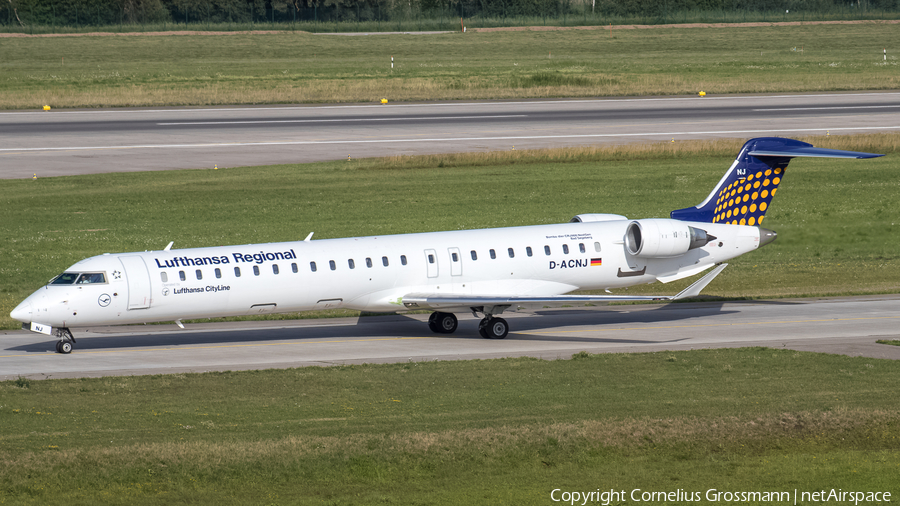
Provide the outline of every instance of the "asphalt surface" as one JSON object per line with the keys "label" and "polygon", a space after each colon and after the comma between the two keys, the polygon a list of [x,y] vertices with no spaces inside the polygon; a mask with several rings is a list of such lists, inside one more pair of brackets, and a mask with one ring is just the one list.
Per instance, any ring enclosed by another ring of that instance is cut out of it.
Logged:
{"label": "asphalt surface", "polygon": [[504,340],[483,340],[477,333],[477,319],[462,314],[458,331],[451,335],[432,334],[424,322],[428,315],[394,316],[316,320],[189,324],[185,330],[169,325],[94,328],[75,332],[77,343],[71,355],[56,354],[51,337],[24,331],[0,332],[0,380],[22,377],[37,379],[321,366],[345,364],[474,359],[526,356],[548,359],[569,358],[576,353],[639,352],[759,346],[900,360],[900,347],[875,343],[878,339],[900,340],[900,295],[862,297],[732,302],[709,302],[544,310],[531,314],[504,314],[511,326],[510,335]]}
{"label": "asphalt surface", "polygon": [[23,178],[95,173],[265,165],[379,156],[537,148],[693,139],[738,138],[773,135],[841,134],[900,130],[900,93],[833,93],[808,95],[630,98],[583,100],[544,100],[455,103],[328,105],[252,107],[27,111],[0,113],[0,178]]}

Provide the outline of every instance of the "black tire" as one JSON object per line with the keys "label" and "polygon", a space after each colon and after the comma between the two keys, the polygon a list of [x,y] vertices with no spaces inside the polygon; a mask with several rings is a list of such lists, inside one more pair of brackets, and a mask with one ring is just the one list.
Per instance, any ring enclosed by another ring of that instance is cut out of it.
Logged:
{"label": "black tire", "polygon": [[438,332],[448,334],[450,334],[456,331],[458,326],[458,319],[454,314],[450,313],[438,313],[437,322]]}
{"label": "black tire", "polygon": [[57,341],[56,345],[56,349],[57,353],[63,353],[61,349],[61,346],[62,342],[61,341]]}
{"label": "black tire", "polygon": [[72,345],[73,344],[68,341],[61,341],[58,346],[59,352],[63,354],[67,354],[71,353],[72,349]]}
{"label": "black tire", "polygon": [[428,323],[429,328],[432,332],[437,333],[442,333],[438,324],[438,315],[441,313],[435,312],[429,316]]}
{"label": "black tire", "polygon": [[508,335],[509,329],[508,323],[503,318],[495,318],[486,318],[481,321],[479,325],[479,332],[482,337],[489,339],[503,339]]}

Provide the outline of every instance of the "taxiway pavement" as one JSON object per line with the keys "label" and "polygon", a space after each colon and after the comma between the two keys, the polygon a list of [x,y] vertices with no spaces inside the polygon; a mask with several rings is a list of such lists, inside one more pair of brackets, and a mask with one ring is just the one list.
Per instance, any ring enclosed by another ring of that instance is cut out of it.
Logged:
{"label": "taxiway pavement", "polygon": [[458,331],[451,335],[432,334],[424,322],[428,315],[398,315],[337,319],[189,324],[184,331],[169,325],[94,328],[76,333],[77,343],[71,355],[55,354],[53,338],[25,331],[0,331],[0,380],[22,377],[33,379],[133,375],[417,361],[479,359],[526,356],[564,360],[581,351],[593,353],[640,352],[759,346],[900,360],[900,347],[875,343],[879,340],[900,340],[900,295],[723,302],[711,301],[662,305],[641,305],[542,310],[532,314],[504,314],[512,330],[504,340],[485,340],[477,334],[477,319],[462,314]]}

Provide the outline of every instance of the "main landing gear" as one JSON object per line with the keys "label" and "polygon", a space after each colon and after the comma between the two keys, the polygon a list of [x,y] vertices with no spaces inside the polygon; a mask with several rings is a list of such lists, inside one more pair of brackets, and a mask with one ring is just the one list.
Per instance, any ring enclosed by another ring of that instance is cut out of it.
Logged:
{"label": "main landing gear", "polygon": [[447,334],[455,332],[458,326],[458,319],[454,314],[450,313],[435,312],[430,315],[428,322],[429,328],[436,333],[445,333]]}
{"label": "main landing gear", "polygon": [[[486,316],[479,323],[479,333],[483,338],[490,339],[504,339],[508,334],[509,330],[509,326],[505,319],[496,317],[489,313],[482,313]],[[458,318],[452,313],[435,312],[430,315],[428,322],[429,327],[433,332],[447,334],[452,333],[458,328]],[[476,309],[473,308],[473,314],[477,316]]]}
{"label": "main landing gear", "polygon": [[68,328],[56,328],[56,335],[60,340],[56,344],[56,352],[63,354],[68,354],[72,352],[74,342],[76,342],[72,333]]}
{"label": "main landing gear", "polygon": [[482,337],[488,339],[502,339],[506,337],[509,331],[509,326],[505,319],[497,317],[489,316],[482,319],[479,323],[479,332]]}

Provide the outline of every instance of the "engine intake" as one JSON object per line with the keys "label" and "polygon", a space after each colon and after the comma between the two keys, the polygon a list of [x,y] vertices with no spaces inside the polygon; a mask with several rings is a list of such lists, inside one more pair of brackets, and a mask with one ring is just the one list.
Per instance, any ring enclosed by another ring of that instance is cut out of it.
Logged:
{"label": "engine intake", "polygon": [[644,258],[663,258],[679,256],[692,249],[699,248],[716,239],[716,237],[709,234],[704,230],[688,226],[683,221],[666,219],[646,219],[631,222],[626,229],[625,238],[626,251],[631,255]]}

